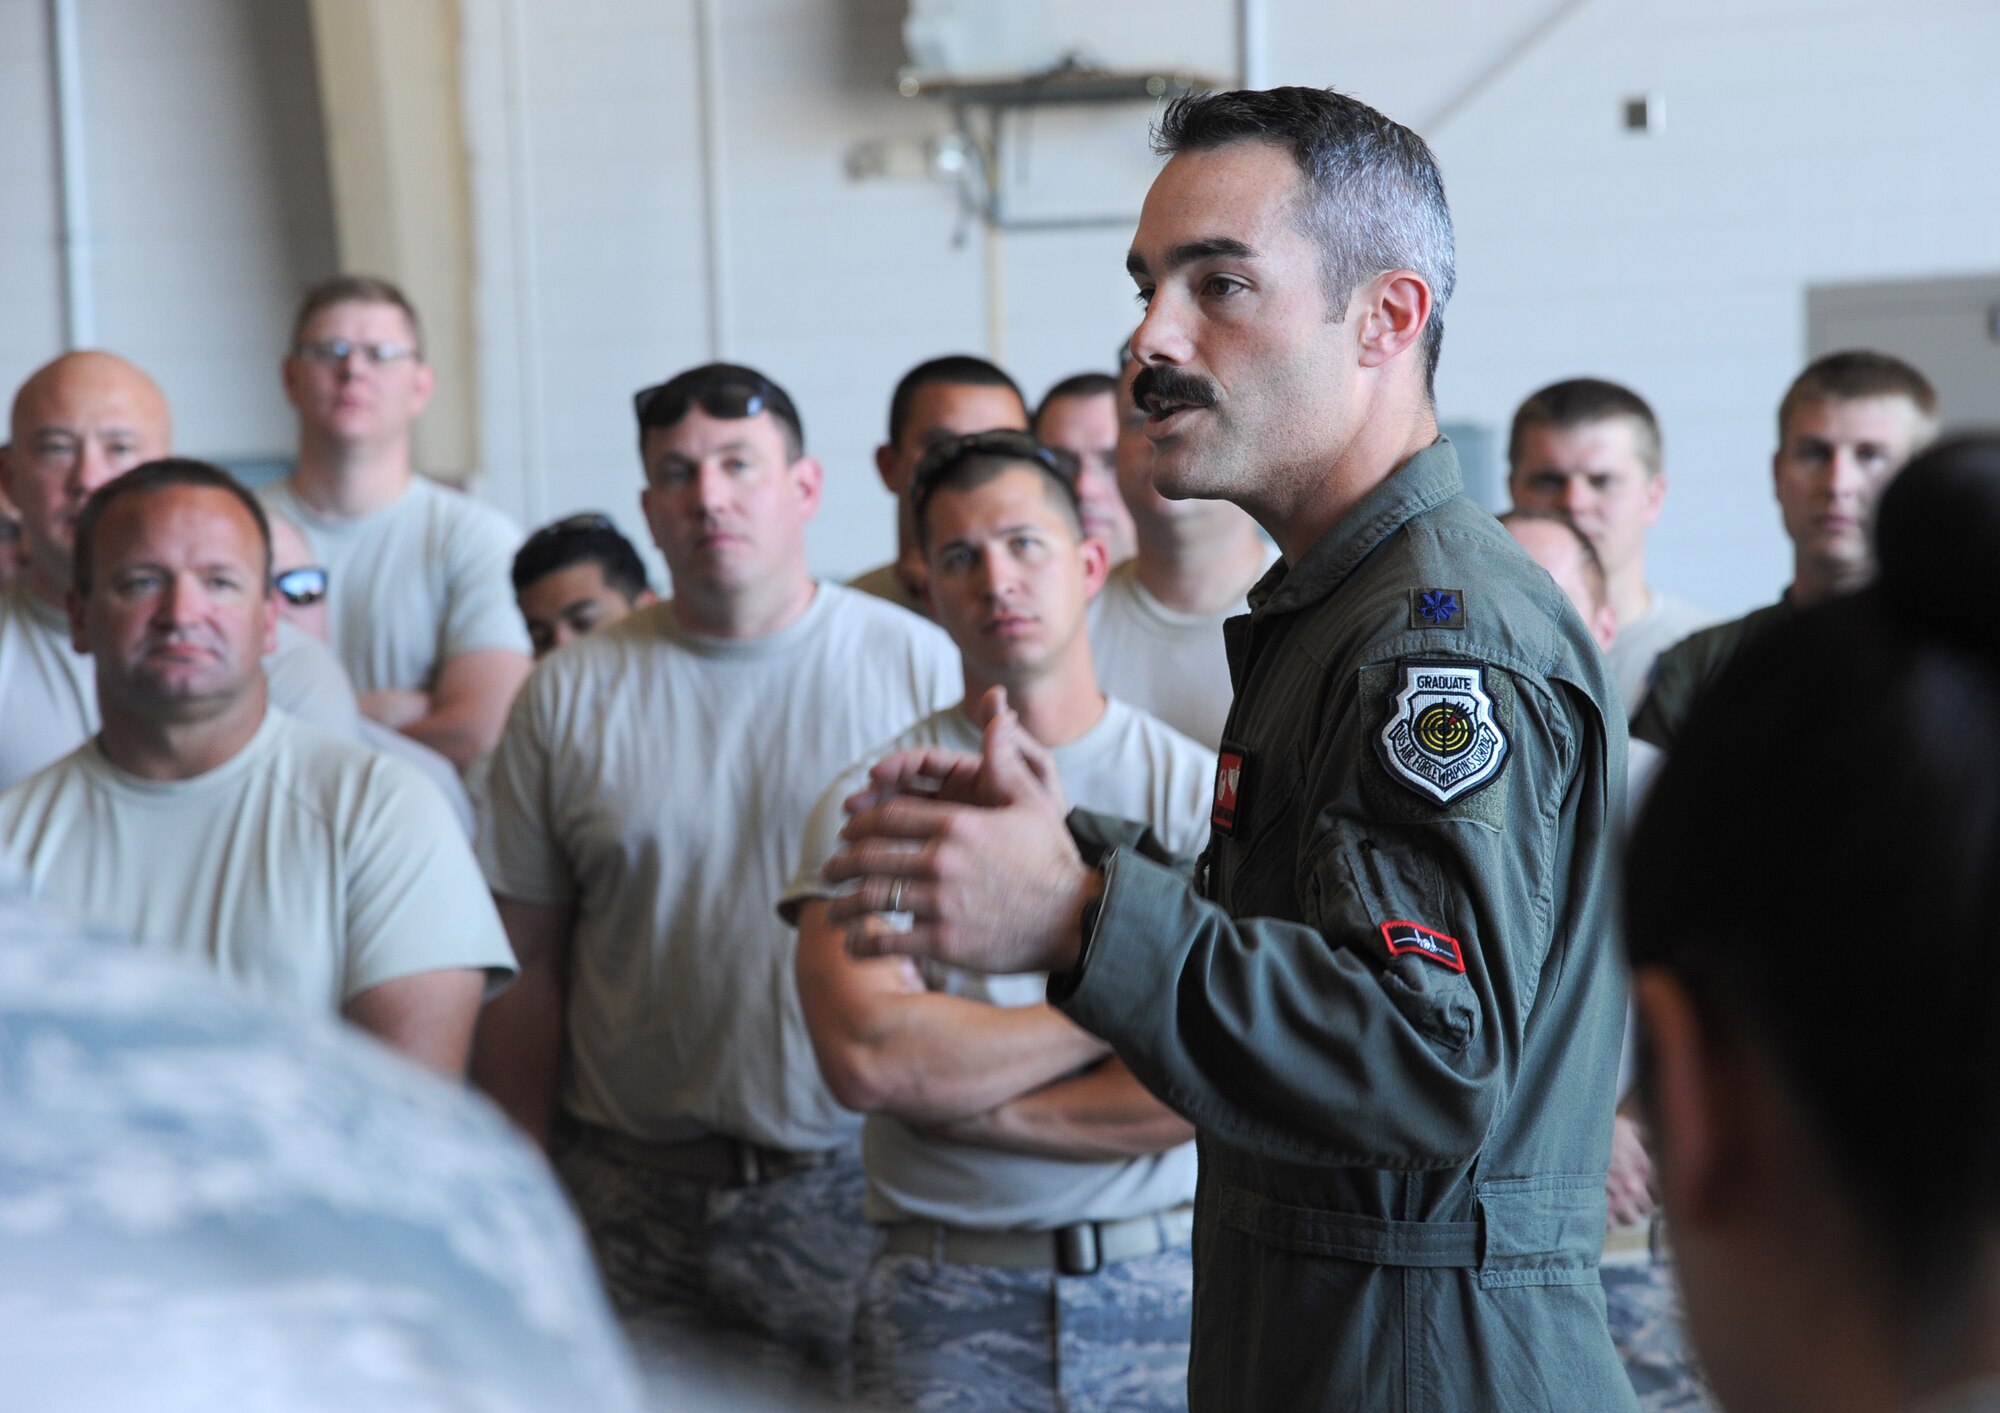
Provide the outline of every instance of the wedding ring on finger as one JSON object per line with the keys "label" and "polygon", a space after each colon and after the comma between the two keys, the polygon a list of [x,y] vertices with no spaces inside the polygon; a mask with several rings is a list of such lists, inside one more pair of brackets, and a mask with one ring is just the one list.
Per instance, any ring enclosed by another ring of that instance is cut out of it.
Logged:
{"label": "wedding ring on finger", "polygon": [[887,911],[891,913],[901,912],[905,882],[902,878],[897,878],[892,882],[887,905]]}

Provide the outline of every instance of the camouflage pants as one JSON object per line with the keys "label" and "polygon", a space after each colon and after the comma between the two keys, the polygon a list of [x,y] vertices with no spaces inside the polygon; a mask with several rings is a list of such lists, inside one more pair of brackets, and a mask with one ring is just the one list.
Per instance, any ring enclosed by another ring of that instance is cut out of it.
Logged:
{"label": "camouflage pants", "polygon": [[1093,1276],[1080,1276],[940,1262],[921,1256],[878,1256],[864,1286],[854,1335],[857,1391],[870,1407],[942,1413],[1141,1413],[1185,1409],[1192,1276],[1190,1252],[1183,1248],[1109,1264]]}
{"label": "camouflage pants", "polygon": [[746,1187],[723,1188],[606,1153],[584,1136],[559,1153],[556,1165],[583,1222],[607,1289],[650,1384],[689,1370],[712,1379],[718,1370],[750,1371],[765,1385],[839,1391],[845,1383],[858,1288],[881,1238],[860,1210],[863,1182],[857,1153],[849,1149],[834,1163]]}
{"label": "camouflage pants", "polygon": [[1690,1348],[1670,1263],[1662,1260],[1639,1266],[1607,1266],[1601,1271],[1611,1335],[1644,1413],[1716,1413]]}

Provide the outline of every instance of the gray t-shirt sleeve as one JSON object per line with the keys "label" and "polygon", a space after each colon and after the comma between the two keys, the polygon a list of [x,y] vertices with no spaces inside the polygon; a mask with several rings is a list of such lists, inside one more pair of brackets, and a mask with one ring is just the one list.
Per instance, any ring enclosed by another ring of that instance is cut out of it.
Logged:
{"label": "gray t-shirt sleeve", "polygon": [[288,621],[279,623],[276,651],[263,661],[271,703],[298,720],[351,739],[357,738],[361,718],[354,689],[331,649]]}
{"label": "gray t-shirt sleeve", "polygon": [[463,833],[439,792],[410,766],[379,754],[371,763],[354,828],[345,880],[348,906],[347,948],[341,1002],[388,981],[434,969],[482,968],[498,981],[512,976],[518,968],[496,911]]}
{"label": "gray t-shirt sleeve", "polygon": [[533,675],[515,701],[484,778],[481,803],[484,813],[478,833],[478,859],[493,894],[527,903],[556,906],[570,902],[576,887],[553,815],[551,758],[546,727],[547,673]]}
{"label": "gray t-shirt sleeve", "polygon": [[439,626],[438,662],[476,650],[505,649],[528,655],[533,651],[511,587],[511,562],[522,538],[514,524],[487,506],[466,502],[448,544],[445,614]]}

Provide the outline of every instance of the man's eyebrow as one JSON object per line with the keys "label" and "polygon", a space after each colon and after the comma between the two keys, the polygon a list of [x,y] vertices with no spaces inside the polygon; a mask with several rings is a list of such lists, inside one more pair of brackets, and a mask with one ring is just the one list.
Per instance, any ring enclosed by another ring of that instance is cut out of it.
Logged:
{"label": "man's eyebrow", "polygon": [[[1257,258],[1257,252],[1242,241],[1226,237],[1212,237],[1184,243],[1169,250],[1166,257],[1166,270],[1170,272],[1200,261],[1217,258],[1249,260]],[[1150,273],[1144,258],[1135,250],[1128,252],[1126,265],[1128,272],[1137,277]]]}

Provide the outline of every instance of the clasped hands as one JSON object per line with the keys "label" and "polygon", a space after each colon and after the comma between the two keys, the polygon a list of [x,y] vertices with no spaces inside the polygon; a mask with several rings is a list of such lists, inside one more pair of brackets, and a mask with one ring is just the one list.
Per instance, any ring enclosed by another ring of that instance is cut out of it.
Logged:
{"label": "clasped hands", "polygon": [[[1001,688],[993,688],[977,704],[984,736],[978,757],[939,748],[912,749],[887,757],[872,768],[868,786],[845,800],[844,848],[824,866],[826,881],[860,885],[829,900],[828,921],[844,928],[847,949],[860,958],[904,953],[987,974],[1069,970],[1079,959],[1081,910],[1102,891],[1102,874],[1086,866],[1066,826],[1067,810],[1052,755],[1026,733]],[[895,929],[884,915],[894,910],[911,916],[909,930]]]}

